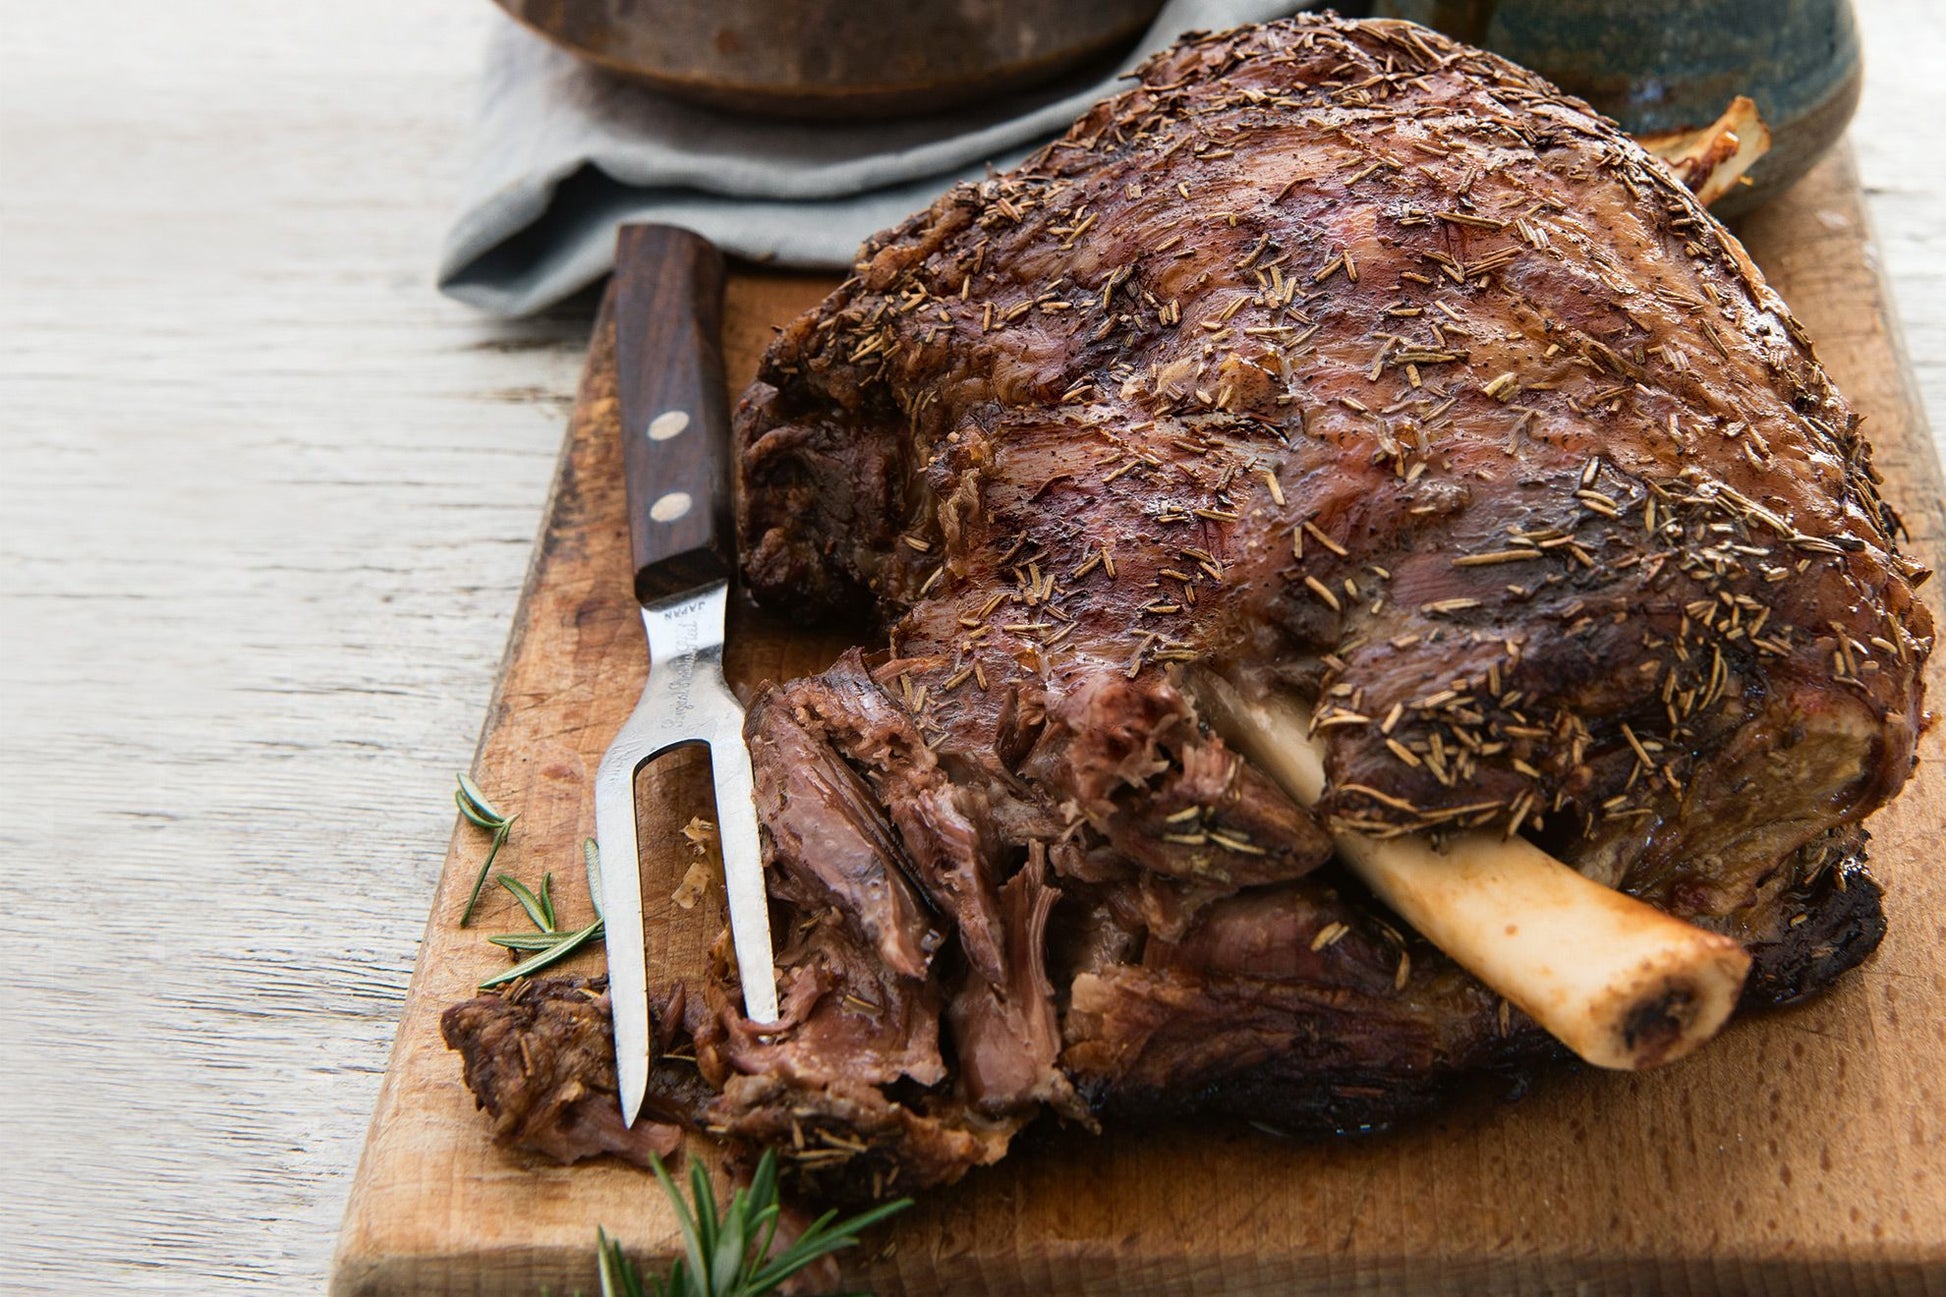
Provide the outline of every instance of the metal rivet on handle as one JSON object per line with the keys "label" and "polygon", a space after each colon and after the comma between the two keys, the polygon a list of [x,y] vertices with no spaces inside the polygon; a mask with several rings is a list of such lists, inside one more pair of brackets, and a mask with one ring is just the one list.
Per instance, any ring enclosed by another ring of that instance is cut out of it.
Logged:
{"label": "metal rivet on handle", "polygon": [[654,441],[668,440],[678,435],[686,429],[690,421],[687,413],[679,410],[670,410],[658,416],[648,424],[647,433],[650,439]]}
{"label": "metal rivet on handle", "polygon": [[686,493],[678,491],[665,494],[652,504],[649,513],[652,520],[663,523],[673,522],[687,514],[692,506],[692,498]]}

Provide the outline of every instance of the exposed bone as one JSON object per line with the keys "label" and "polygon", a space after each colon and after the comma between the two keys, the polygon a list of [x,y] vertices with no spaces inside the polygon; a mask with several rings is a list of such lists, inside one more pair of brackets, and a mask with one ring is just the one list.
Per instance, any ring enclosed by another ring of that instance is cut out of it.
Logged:
{"label": "exposed bone", "polygon": [[1707,207],[1728,193],[1770,148],[1771,135],[1750,98],[1738,95],[1718,120],[1699,130],[1668,132],[1635,137],[1642,147],[1662,160]]}
{"label": "exposed bone", "polygon": [[[1483,831],[1452,834],[1441,849],[1416,834],[1384,839],[1331,827],[1340,860],[1397,913],[1452,959],[1523,1011],[1584,1060],[1601,1067],[1634,1071],[1671,1062],[1712,1037],[1727,1020],[1737,1000],[1751,961],[1735,940],[1708,932],[1585,877],[1526,840]],[[1308,709],[1288,695],[1248,700],[1225,681],[1201,672],[1190,682],[1214,728],[1303,805],[1316,806],[1327,786],[1321,751],[1310,735]]]}

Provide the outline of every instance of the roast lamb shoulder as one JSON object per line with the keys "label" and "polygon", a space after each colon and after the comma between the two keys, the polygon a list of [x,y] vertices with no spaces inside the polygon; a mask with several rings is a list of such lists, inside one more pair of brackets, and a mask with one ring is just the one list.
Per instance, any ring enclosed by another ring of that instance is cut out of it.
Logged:
{"label": "roast lamb shoulder", "polygon": [[[861,1196],[950,1179],[1000,1155],[1027,1120],[1240,1110],[1294,1131],[1371,1128],[1420,1109],[1468,1074],[1521,1074],[1558,1051],[1532,1023],[1420,939],[1333,863],[1330,831],[1524,834],[1588,875],[1740,942],[1756,959],[1744,1004],[1777,1004],[1817,991],[1871,952],[1884,926],[1858,823],[1910,774],[1932,628],[1853,412],[1742,248],[1666,170],[1604,119],[1523,69],[1410,24],[1307,17],[1183,40],[1022,167],[955,189],[865,247],[852,278],[776,340],[737,412],[740,526],[749,591],[776,609],[853,624],[876,650],[760,692],[748,715],[780,952],[785,1026],[761,1031],[741,1018],[732,962],[658,1006],[658,1038],[681,1043],[685,1121],[748,1147],[777,1146],[817,1192]],[[1213,732],[1183,678],[1190,668],[1308,700],[1330,783],[1318,807],[1303,809]]]}

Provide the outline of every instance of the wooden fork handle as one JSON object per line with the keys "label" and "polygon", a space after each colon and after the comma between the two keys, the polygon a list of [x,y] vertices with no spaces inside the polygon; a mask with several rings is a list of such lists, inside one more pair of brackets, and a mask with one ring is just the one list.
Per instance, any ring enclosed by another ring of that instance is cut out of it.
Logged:
{"label": "wooden fork handle", "polygon": [[637,597],[645,604],[680,595],[729,577],[735,565],[729,475],[729,420],[720,344],[724,267],[720,252],[707,239],[677,227],[637,223],[619,231],[615,273],[617,348],[625,475]]}

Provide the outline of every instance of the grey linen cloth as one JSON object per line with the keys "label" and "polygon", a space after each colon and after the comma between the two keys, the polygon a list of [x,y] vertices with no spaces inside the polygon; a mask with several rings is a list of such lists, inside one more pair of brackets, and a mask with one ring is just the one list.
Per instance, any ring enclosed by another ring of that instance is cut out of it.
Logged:
{"label": "grey linen cloth", "polygon": [[[627,221],[655,221],[693,228],[735,255],[785,266],[831,270],[847,268],[862,240],[924,206],[958,180],[1011,166],[1116,88],[1116,78],[1068,82],[969,110],[890,121],[830,124],[762,121],[689,105],[600,74],[507,19],[493,35],[459,214],[445,241],[437,280],[444,293],[498,315],[521,316],[546,308],[601,277],[612,265],[615,229]],[[1187,30],[1218,30],[1285,15],[1305,6],[1293,0],[1170,0],[1118,71],[1125,72]]]}

